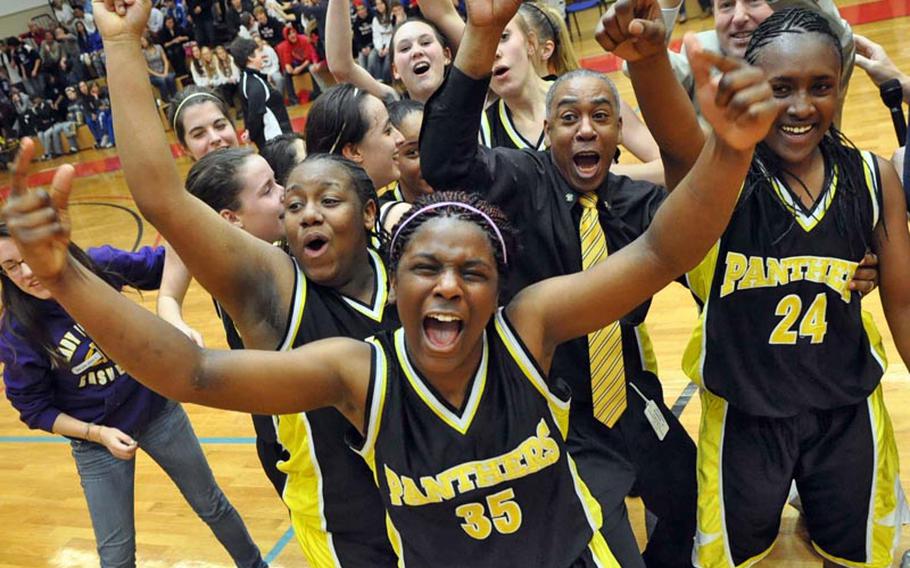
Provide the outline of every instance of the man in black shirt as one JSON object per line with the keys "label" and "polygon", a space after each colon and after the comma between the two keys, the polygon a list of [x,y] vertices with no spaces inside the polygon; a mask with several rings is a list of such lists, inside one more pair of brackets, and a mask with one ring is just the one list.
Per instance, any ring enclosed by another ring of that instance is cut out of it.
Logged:
{"label": "man in black shirt", "polygon": [[[663,188],[608,173],[621,133],[616,89],[605,75],[587,71],[573,72],[554,84],[547,99],[546,132],[551,148],[544,152],[481,148],[477,142],[478,127],[500,33],[512,15],[488,0],[469,0],[469,21],[453,69],[443,86],[427,104],[420,141],[422,175],[436,189],[460,188],[480,192],[504,210],[521,231],[524,250],[503,288],[503,303],[526,286],[549,277],[576,272],[583,268],[579,224],[582,213],[580,197],[596,193],[597,213],[609,253],[614,253],[644,233],[667,193]],[[603,534],[623,568],[644,565],[626,517],[624,497],[634,488],[659,519],[644,556],[649,566],[690,566],[696,512],[695,445],[665,404],[643,322],[649,306],[646,302],[621,320],[622,362],[625,368],[626,408],[610,428],[594,417],[588,338],[581,338],[558,347],[549,374],[566,380],[574,391],[568,443],[580,472],[604,511]],[[713,55],[711,60],[744,80],[736,86],[742,93],[743,83],[756,87],[749,102],[757,118],[738,125],[722,116],[728,108],[718,108],[712,92],[703,98],[717,133],[695,169],[704,183],[742,183],[724,176],[730,167],[721,156],[728,141],[744,134],[760,140],[775,112],[769,87],[759,71]],[[701,61],[705,77],[710,66]],[[477,20],[486,16],[491,19],[481,25]],[[679,173],[670,166],[671,180]]]}
{"label": "man in black shirt", "polygon": [[214,0],[187,0],[188,15],[192,20],[193,27],[196,41],[200,46],[212,46],[216,43],[214,19],[213,8]]}

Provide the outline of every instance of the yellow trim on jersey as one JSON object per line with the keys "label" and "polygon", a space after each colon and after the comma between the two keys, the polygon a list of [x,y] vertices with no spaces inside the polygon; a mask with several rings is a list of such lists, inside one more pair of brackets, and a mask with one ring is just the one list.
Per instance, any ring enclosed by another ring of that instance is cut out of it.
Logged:
{"label": "yellow trim on jersey", "polygon": [[483,350],[481,360],[473,381],[472,387],[467,399],[462,416],[458,416],[445,406],[424,383],[408,359],[404,333],[404,328],[399,328],[394,335],[396,353],[402,369],[408,381],[415,392],[434,413],[445,423],[463,435],[466,434],[472,422],[482,397],[487,379],[488,359],[488,343],[485,331],[483,337]]}
{"label": "yellow trim on jersey", "polygon": [[872,228],[875,229],[878,224],[880,217],[879,197],[880,191],[880,181],[877,175],[877,163],[875,155],[868,151],[861,151],[864,173],[867,189],[869,191],[872,205],[872,211],[873,217]]}
{"label": "yellow trim on jersey", "polygon": [[373,336],[364,340],[374,346],[373,381],[370,409],[365,409],[368,413],[363,445],[359,450],[353,450],[364,459],[374,475],[374,481],[378,484],[377,468],[375,462],[375,445],[381,425],[387,391],[388,379],[388,358],[380,343]]}
{"label": "yellow trim on jersey", "polygon": [[880,384],[867,400],[874,453],[874,466],[873,483],[870,500],[869,516],[866,521],[866,562],[856,562],[837,557],[826,552],[816,543],[812,543],[816,551],[825,558],[840,565],[857,568],[866,567],[883,568],[891,565],[895,549],[899,543],[902,523],[907,517],[907,507],[899,477],[899,459],[892,425],[889,414],[884,403],[882,388]]}
{"label": "yellow trim on jersey", "polygon": [[381,258],[377,252],[371,248],[368,248],[368,253],[374,269],[374,296],[372,305],[368,306],[352,298],[342,295],[342,299],[350,306],[360,313],[378,322],[382,321],[385,308],[388,302],[388,282],[387,271]]}
{"label": "yellow trim on jersey", "polygon": [[504,318],[503,313],[504,308],[500,307],[494,317],[495,327],[500,337],[513,359],[538,392],[545,398],[554,420],[559,428],[563,439],[566,439],[568,429],[570,402],[561,400],[550,391],[546,381],[540,373],[530,357],[524,350]]}
{"label": "yellow trim on jersey", "polygon": [[287,472],[288,476],[282,496],[291,513],[291,520],[295,535],[309,564],[314,568],[341,568],[334,546],[332,534],[327,531],[323,495],[323,476],[314,449],[312,438],[312,431],[305,413],[292,416],[283,416],[279,422],[279,427],[289,425],[299,433],[295,438],[300,443],[294,446],[292,455],[308,456],[309,471],[292,470]]}
{"label": "yellow trim on jersey", "polygon": [[500,99],[498,105],[498,112],[500,120],[506,133],[515,146],[519,149],[546,150],[545,138],[541,132],[537,146],[532,146],[517,130],[512,121],[505,103],[503,99]]}
{"label": "yellow trim on jersey", "polygon": [[588,546],[595,564],[599,568],[622,568],[609,548],[603,536],[599,530],[595,530],[594,534]]}
{"label": "yellow trim on jersey", "polygon": [[491,126],[485,110],[481,114],[480,126],[478,134],[480,144],[488,148],[492,148]]}
{"label": "yellow trim on jersey", "polygon": [[862,312],[862,325],[870,345],[871,354],[881,367],[883,372],[887,369],[888,363],[886,354],[881,334],[878,330],[871,313],[864,310]]}
{"label": "yellow trim on jersey", "polygon": [[280,351],[287,351],[291,349],[300,327],[305,309],[308,286],[308,282],[297,261],[291,256],[295,271],[295,284],[294,295],[289,315],[288,330],[277,350]]}
{"label": "yellow trim on jersey", "polygon": [[644,322],[634,327],[635,335],[641,361],[642,368],[656,375],[658,374],[658,367],[656,355],[646,324]]}
{"label": "yellow trim on jersey", "polygon": [[832,179],[823,198],[821,203],[817,203],[811,212],[806,213],[801,203],[792,196],[791,193],[783,188],[783,184],[777,179],[771,179],[771,185],[780,198],[792,211],[794,217],[798,223],[806,232],[810,232],[825,216],[833,200],[837,190],[838,180],[838,168],[835,164],[833,171]]}
{"label": "yellow trim on jersey", "polygon": [[731,555],[724,517],[723,480],[722,460],[724,432],[728,403],[723,399],[701,388],[700,393],[702,413],[699,429],[697,461],[698,502],[697,525],[693,555],[693,562],[696,566],[709,568],[734,566]]}
{"label": "yellow trim on jersey", "polygon": [[706,348],[704,329],[709,308],[708,301],[715,272],[720,248],[720,239],[711,249],[703,261],[686,275],[687,282],[690,289],[702,302],[702,308],[695,328],[684,352],[682,363],[682,369],[689,378],[697,384],[704,387],[703,370]]}
{"label": "yellow trim on jersey", "polygon": [[387,193],[394,190],[395,187],[397,187],[398,181],[393,181],[377,190],[377,197],[382,197]]}

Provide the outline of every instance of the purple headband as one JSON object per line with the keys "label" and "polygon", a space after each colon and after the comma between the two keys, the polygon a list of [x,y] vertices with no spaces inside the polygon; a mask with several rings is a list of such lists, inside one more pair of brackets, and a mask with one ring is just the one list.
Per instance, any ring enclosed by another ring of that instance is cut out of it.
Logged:
{"label": "purple headband", "polygon": [[494,231],[499,241],[503,257],[503,263],[507,265],[508,261],[506,247],[501,231],[491,217],[479,209],[468,204],[454,201],[445,201],[428,205],[423,207],[410,216],[400,224],[391,241],[389,248],[390,251],[394,249],[395,243],[402,230],[413,220],[425,212],[443,207],[450,206],[458,207],[476,214],[482,217]]}

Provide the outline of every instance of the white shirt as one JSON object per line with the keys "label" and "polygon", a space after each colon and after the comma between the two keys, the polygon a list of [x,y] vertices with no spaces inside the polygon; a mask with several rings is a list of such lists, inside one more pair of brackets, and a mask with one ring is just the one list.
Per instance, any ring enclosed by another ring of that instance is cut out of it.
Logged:
{"label": "white shirt", "polygon": [[163,12],[157,8],[153,7],[150,13],[147,26],[150,31],[154,34],[156,34],[162,29],[164,22],[165,17]]}

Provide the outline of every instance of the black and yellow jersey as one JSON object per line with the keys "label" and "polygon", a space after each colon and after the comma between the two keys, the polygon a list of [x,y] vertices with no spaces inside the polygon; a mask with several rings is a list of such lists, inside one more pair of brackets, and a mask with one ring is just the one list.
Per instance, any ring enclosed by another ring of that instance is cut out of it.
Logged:
{"label": "black and yellow jersey", "polygon": [[879,382],[886,364],[881,338],[869,314],[862,311],[860,296],[847,288],[879,222],[882,199],[876,156],[864,151],[853,156],[865,172],[865,187],[850,188],[836,163],[831,168],[830,180],[811,209],[805,207],[795,193],[778,180],[745,189],[728,228],[700,265],[687,275],[688,284],[702,305],[699,322],[684,355],[683,368],[690,378],[752,416],[790,417],[808,409],[828,409],[858,403],[868,398]]}
{"label": "black and yellow jersey", "polygon": [[[336,409],[330,408],[293,415],[281,415],[278,421],[278,439],[290,453],[289,459],[278,463],[278,469],[288,475],[282,498],[291,511],[293,526],[310,564],[313,568],[396,566],[397,560],[387,537],[384,510],[370,471],[363,462],[345,443],[352,426]],[[308,281],[295,261],[296,275],[295,290],[286,333],[278,350],[287,350],[316,340],[334,337],[365,338],[381,330],[398,326],[397,312],[388,305],[388,278],[384,264],[379,255],[371,249],[370,255],[376,278],[374,297],[370,305],[363,304],[336,291]]]}
{"label": "black and yellow jersey", "polygon": [[500,310],[484,332],[482,357],[460,409],[452,406],[416,371],[408,357],[403,328],[371,337],[374,358],[364,438],[354,445],[372,470],[388,513],[390,536],[403,565],[411,567],[567,567],[582,559],[580,566],[617,566],[599,533],[602,512],[579,477],[564,445],[569,413],[568,392],[563,383],[548,385]]}
{"label": "black and yellow jersey", "polygon": [[536,141],[525,139],[514,125],[511,113],[504,100],[500,99],[489,105],[482,115],[479,135],[481,144],[489,148],[502,147],[516,149],[546,150],[545,135],[541,123],[541,132]]}

